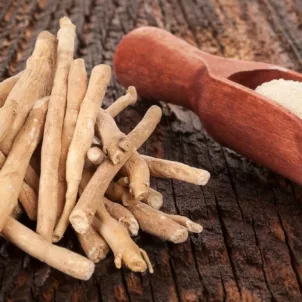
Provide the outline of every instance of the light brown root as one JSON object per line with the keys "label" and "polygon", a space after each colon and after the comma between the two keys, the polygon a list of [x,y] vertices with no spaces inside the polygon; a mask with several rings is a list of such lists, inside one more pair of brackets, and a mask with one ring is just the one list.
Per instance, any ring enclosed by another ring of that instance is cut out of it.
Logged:
{"label": "light brown root", "polygon": [[88,149],[90,148],[94,135],[94,127],[99,108],[104,97],[106,89],[109,83],[111,75],[111,70],[110,66],[102,64],[93,68],[89,82],[89,85],[84,99],[81,105],[79,114],[71,144],[68,153],[66,167],[66,176],[67,186],[66,199],[63,211],[55,229],[54,234],[57,238],[61,238],[66,230],[69,223],[69,216],[76,203],[80,183]]}
{"label": "light brown root", "polygon": [[[27,183],[23,182],[22,185],[21,190],[18,197],[20,202],[23,206],[28,216],[31,220],[36,220],[37,212],[37,202],[38,204],[37,196],[34,191]],[[6,160],[6,156],[0,151],[0,168],[1,170],[4,165]]]}
{"label": "light brown root", "polygon": [[99,205],[99,200],[98,196],[103,196],[114,177],[125,163],[131,156],[135,150],[143,144],[151,134],[160,120],[162,113],[160,108],[156,106],[152,106],[147,112],[142,120],[129,134],[130,137],[134,147],[126,153],[123,161],[118,164],[114,164],[107,158],[97,169],[81,196],[78,202],[70,215],[69,219],[74,229],[80,233],[84,233],[91,223]]}
{"label": "light brown root", "polygon": [[89,280],[94,271],[94,264],[86,258],[67,249],[54,245],[48,242],[40,236],[14,219],[9,217],[6,224],[3,229],[2,232],[3,237],[30,255],[68,275],[81,280]]}
{"label": "light brown root", "polygon": [[147,251],[145,251],[142,249],[140,249],[141,255],[142,253],[143,258],[145,261],[148,267],[149,273],[153,274],[154,272],[151,262],[146,252]]}
{"label": "light brown root", "polygon": [[164,213],[165,216],[173,220],[179,224],[185,227],[189,232],[196,233],[200,233],[203,231],[203,227],[199,224],[192,221],[188,218],[184,216],[177,215],[173,215]]}
{"label": "light brown root", "polygon": [[34,106],[25,124],[14,141],[12,148],[0,172],[0,230],[1,230],[10,214],[17,203],[17,199],[20,193],[27,167],[33,153],[41,139],[48,105],[49,97],[46,97],[37,101]]}
{"label": "light brown root", "polygon": [[186,228],[176,222],[168,217],[162,212],[152,208],[149,206],[140,202],[138,204],[128,207],[137,220],[142,230],[153,235],[162,239],[163,240],[170,241],[174,243],[181,243],[187,240],[188,236],[188,232]]}
{"label": "light brown root", "polygon": [[99,147],[93,146],[95,147],[92,147],[88,150],[87,155],[88,160],[94,165],[97,166],[101,164],[105,159],[106,157],[105,155]]}
{"label": "light brown root", "polygon": [[[97,213],[97,217],[94,217],[93,224],[96,229],[104,238],[109,245],[113,252],[115,257],[115,264],[117,268],[121,268],[121,265],[124,264],[130,269],[135,272],[143,272],[148,268],[147,263],[150,264],[147,254],[142,255],[141,249],[134,243],[128,233],[125,227],[119,223],[119,222],[112,218],[106,210],[104,204],[99,207]],[[144,257],[148,259],[146,264]],[[99,202],[102,204],[102,201]],[[152,272],[152,265],[151,270]]]}
{"label": "light brown root", "polygon": [[22,73],[21,71],[20,73],[7,79],[6,79],[0,83],[0,107],[3,107],[8,96],[11,91],[20,77]]}
{"label": "light brown root", "polygon": [[118,164],[123,160],[125,156],[125,152],[131,149],[131,144],[126,135],[120,131],[111,115],[101,108],[97,116],[96,125],[96,134],[102,143],[103,151],[114,164]]}
{"label": "light brown root", "polygon": [[21,190],[19,196],[19,200],[23,207],[26,213],[30,220],[36,221],[37,217],[38,198],[32,188],[25,183],[23,182]]}
{"label": "light brown root", "polygon": [[58,196],[58,200],[57,217],[59,218],[62,214],[65,202],[65,197],[67,188],[66,177],[66,164],[68,152],[72,139],[78,116],[81,104],[83,100],[86,93],[87,87],[87,76],[84,59],[76,59],[71,63],[68,78],[67,101],[62,134],[61,152],[60,156],[59,165],[59,173]]}
{"label": "light brown root", "polygon": [[130,159],[126,162],[122,170],[127,176],[129,181],[129,190],[136,200],[141,200],[148,195],[148,189],[150,185],[150,174],[148,166],[138,153],[139,152],[134,152]]}
{"label": "light brown root", "polygon": [[131,86],[129,86],[125,95],[121,97],[117,100],[109,107],[105,110],[108,114],[110,114],[113,118],[115,117],[127,107],[130,105],[134,105],[136,103],[137,99],[137,93],[135,87]]}
{"label": "light brown root", "polygon": [[139,227],[137,220],[135,218],[131,212],[123,206],[117,203],[113,202],[106,198],[104,198],[105,205],[108,212],[111,216],[125,226],[131,236],[135,236],[138,235]]}
{"label": "light brown root", "polygon": [[32,167],[30,164],[27,168],[24,180],[34,191],[37,195],[39,191],[39,177],[36,172]]}
{"label": "light brown root", "polygon": [[112,182],[108,187],[106,192],[106,196],[107,196],[112,200],[116,202],[121,202],[125,206],[129,206],[134,205],[138,203],[138,200],[137,200],[130,194],[128,186],[123,185],[123,183],[127,181],[123,178],[116,183]]}
{"label": "light brown root", "polygon": [[45,126],[41,155],[41,170],[38,207],[37,233],[47,240],[51,242],[54,228],[57,217],[58,195],[59,171],[59,165],[61,150],[61,141],[63,124],[67,99],[67,91],[68,75],[73,58],[75,41],[75,27],[67,17],[60,18],[60,28],[57,34],[58,39],[57,60],[53,86],[50,99]]}
{"label": "light brown root", "polygon": [[198,185],[206,185],[210,177],[210,173],[207,171],[202,169],[198,169],[178,162],[171,161],[155,158],[149,156],[141,155],[141,156],[146,162],[150,170],[151,175],[156,177],[169,178],[179,180]]}
{"label": "light brown root", "polygon": [[[103,199],[105,203],[106,209],[112,217],[118,221],[125,226],[131,236],[135,236],[137,235],[139,230],[139,226],[136,220],[131,212],[121,205],[110,200],[104,197],[103,198]],[[82,193],[89,182],[93,175],[93,171],[86,168],[83,171],[82,178],[79,191],[81,195]]]}
{"label": "light brown root", "polygon": [[92,226],[90,226],[88,230],[85,234],[78,234],[77,232],[77,236],[83,249],[85,253],[88,258],[89,259],[95,263],[97,263],[106,258],[107,255],[110,249],[108,245],[104,239],[100,234],[96,232]]}
{"label": "light brown root", "polygon": [[159,209],[162,207],[163,203],[163,197],[161,193],[149,187],[147,196],[146,196],[141,200],[142,202],[147,204],[153,208],[155,209]]}
{"label": "light brown root", "polygon": [[39,34],[35,44],[35,48],[31,57],[27,61],[26,68],[22,73],[19,79],[9,94],[4,105],[0,110],[0,149],[6,156],[10,151],[14,140],[17,135],[24,124],[27,117],[34,103],[39,99],[49,95],[51,91],[55,66],[55,51],[57,44],[56,38],[48,32],[44,31]]}

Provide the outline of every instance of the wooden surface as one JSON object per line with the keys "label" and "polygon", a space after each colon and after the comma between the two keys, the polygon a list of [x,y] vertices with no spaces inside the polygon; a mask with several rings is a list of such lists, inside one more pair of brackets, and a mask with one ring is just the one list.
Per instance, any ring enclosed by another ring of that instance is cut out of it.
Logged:
{"label": "wooden surface", "polygon": [[[191,235],[189,241],[180,245],[168,244],[142,233],[136,240],[149,254],[155,270],[153,275],[142,275],[131,273],[127,269],[115,270],[111,256],[97,266],[94,276],[89,282],[80,282],[64,275],[29,257],[1,239],[0,244],[0,301],[190,301],[302,301],[302,295],[302,191],[300,187],[254,164],[217,144],[204,133],[198,118],[190,112],[175,107],[163,105],[165,114],[159,127],[141,151],[145,153],[179,161],[208,169],[212,175],[210,183],[204,188],[175,181],[155,179],[151,184],[164,194],[166,212],[186,214],[203,224],[204,232],[199,235]],[[208,52],[225,56],[269,62],[302,71],[302,37],[301,32],[302,4],[301,0],[194,0],[165,1],[45,0],[36,1],[24,0],[1,0],[0,5],[0,39],[1,43],[0,76],[4,78],[21,70],[31,52],[38,32],[45,29],[56,32],[59,18],[67,13],[77,25],[78,41],[76,55],[85,59],[88,70],[98,63],[105,62],[111,64],[114,50],[121,37],[135,26],[148,25],[163,27]],[[129,132],[150,105],[142,102],[121,115],[118,120],[125,132]],[[107,105],[124,91],[114,79],[106,97]],[[61,245],[81,251],[71,229],[70,230]]]}

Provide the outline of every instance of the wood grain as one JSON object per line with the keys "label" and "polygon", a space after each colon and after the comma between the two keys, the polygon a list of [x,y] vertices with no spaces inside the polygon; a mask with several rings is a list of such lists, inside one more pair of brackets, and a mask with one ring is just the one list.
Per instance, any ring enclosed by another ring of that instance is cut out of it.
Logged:
{"label": "wood grain", "polygon": [[[188,242],[177,246],[162,242],[146,234],[141,234],[137,239],[138,243],[149,252],[156,274],[140,276],[125,269],[119,271],[114,268],[112,256],[98,264],[93,278],[87,282],[80,282],[64,275],[29,257],[2,239],[0,243],[0,301],[241,301],[301,301],[302,259],[302,191],[300,187],[258,166],[221,146],[208,137],[196,116],[189,111],[173,106],[162,105],[165,113],[160,126],[140,152],[179,161],[210,170],[212,178],[208,185],[202,188],[177,181],[154,179],[151,185],[161,191],[165,198],[164,209],[169,212],[187,215],[203,224],[204,232],[199,235],[191,235]],[[58,27],[58,19],[67,13],[77,25],[78,41],[76,55],[85,59],[89,73],[93,65],[103,62],[112,63],[114,50],[123,35],[135,27],[146,25],[162,27],[209,53],[241,59],[264,61],[302,71],[301,31],[302,3],[297,0],[167,0],[126,1],[116,0],[41,0],[37,1],[23,0],[0,0],[0,34],[1,40],[0,75],[2,79],[23,69],[25,62],[33,48],[35,39],[40,30],[48,29],[55,33]],[[117,118],[123,131],[129,132],[141,118],[149,106],[146,102],[140,102]],[[124,91],[114,78],[107,93],[105,104],[109,104]],[[69,230],[62,243],[66,247],[81,251],[73,232]]]}

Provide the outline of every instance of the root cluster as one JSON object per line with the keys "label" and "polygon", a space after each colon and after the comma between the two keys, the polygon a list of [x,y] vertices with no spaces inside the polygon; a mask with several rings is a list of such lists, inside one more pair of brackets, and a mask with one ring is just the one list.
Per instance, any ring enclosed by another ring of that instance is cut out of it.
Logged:
{"label": "root cluster", "polygon": [[[115,264],[118,269],[123,265],[136,272],[153,271],[152,265],[146,252],[135,243],[132,237],[137,236],[140,230],[174,243],[181,243],[187,240],[189,232],[198,233],[202,232],[202,226],[183,216],[165,213],[160,210],[164,200],[160,192],[150,188],[150,177],[170,178],[205,186],[210,176],[207,171],[191,167],[184,164],[143,155],[137,151],[153,132],[160,121],[162,112],[159,106],[152,106],[134,129],[127,135],[121,132],[114,119],[124,109],[135,104],[138,98],[135,87],[129,87],[126,93],[105,110],[100,107],[112,75],[110,66],[103,64],[94,67],[88,82],[84,60],[74,58],[75,27],[66,16],[60,20],[60,28],[56,37],[48,32],[43,32],[38,36],[33,54],[28,60],[25,70],[19,74],[0,83],[0,231],[2,236],[32,256],[69,275],[79,279],[88,280],[94,272],[94,264],[104,259],[110,250],[114,253]],[[69,224],[73,227],[86,257],[55,245],[63,236]],[[36,233],[22,224],[17,219],[24,213],[37,222]],[[30,163],[40,160],[40,171],[35,170]],[[41,141],[42,145],[40,153],[35,150]]]}

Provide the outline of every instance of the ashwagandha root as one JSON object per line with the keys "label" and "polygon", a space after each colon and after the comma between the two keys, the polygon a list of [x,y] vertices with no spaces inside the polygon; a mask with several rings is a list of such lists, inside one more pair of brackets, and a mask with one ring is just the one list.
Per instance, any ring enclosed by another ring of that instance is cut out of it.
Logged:
{"label": "ashwagandha root", "polygon": [[0,83],[0,107],[4,107],[3,106],[9,94],[16,83],[19,79],[22,73],[22,72],[18,74],[7,79],[6,79]]}
{"label": "ashwagandha root", "polygon": [[[36,220],[37,214],[37,206],[38,200],[37,196],[34,191],[27,183],[23,182],[22,185],[19,195],[19,200],[20,202],[24,208],[28,217],[32,220]],[[6,160],[6,156],[0,151],[0,168],[1,170],[4,165]]]}
{"label": "ashwagandha root", "polygon": [[3,228],[1,233],[3,237],[28,254],[64,273],[77,279],[86,280],[90,279],[94,271],[94,266],[93,262],[84,257],[69,250],[52,244],[47,241],[40,236],[11,217],[8,217],[5,225]]}
{"label": "ashwagandha root", "polygon": [[128,135],[133,146],[131,150],[127,151],[126,155],[123,160],[118,164],[113,164],[108,158],[99,166],[85,189],[69,218],[70,221],[75,230],[80,233],[85,233],[92,221],[98,207],[99,200],[98,202],[97,196],[103,196],[114,177],[120,169],[131,156],[136,149],[140,147],[144,143],[154,130],[157,124],[159,123],[162,113],[161,109],[156,106],[152,106],[147,112],[142,120]]}
{"label": "ashwagandha root", "polygon": [[104,202],[102,199],[102,196],[97,196],[100,197],[99,202],[99,207],[97,211],[97,217],[94,216],[93,225],[96,229],[104,238],[109,245],[112,250],[114,254],[115,259],[114,261],[117,268],[121,268],[123,262],[126,266],[130,269],[135,272],[144,272],[148,267],[150,273],[153,273],[153,269],[149,259],[145,251],[139,248],[130,237],[126,228],[121,224],[109,215],[105,207]]}
{"label": "ashwagandha root", "polygon": [[109,83],[111,75],[111,69],[109,65],[100,65],[95,67],[92,71],[87,92],[81,106],[76,126],[68,154],[66,166],[66,176],[67,186],[66,199],[63,212],[58,222],[54,232],[54,236],[60,239],[63,235],[69,223],[68,221],[70,213],[73,209],[76,202],[78,191],[85,162],[87,152],[91,145],[94,135],[94,127],[100,104],[104,97],[106,89]]}
{"label": "ashwagandha root", "polygon": [[[122,202],[124,206],[128,206],[137,204],[138,200],[136,199],[130,194],[129,189],[129,181],[127,177],[122,177],[124,178],[121,178],[115,183],[112,182],[109,186],[106,192],[106,194],[108,197],[116,202]],[[148,188],[148,193],[141,201],[156,209],[160,209],[163,203],[163,197],[161,193],[151,188]]]}
{"label": "ashwagandha root", "polygon": [[187,240],[188,236],[187,228],[175,221],[175,219],[172,219],[167,215],[143,203],[139,202],[138,204],[127,207],[133,214],[137,220],[142,230],[153,235],[162,239],[168,241],[175,243],[181,243]]}
{"label": "ashwagandha root", "polygon": [[[135,236],[137,235],[139,230],[139,226],[136,220],[131,212],[123,206],[108,199],[104,197],[105,198],[102,198],[105,205],[106,209],[111,216],[125,226],[131,236]],[[82,193],[89,182],[93,175],[93,171],[90,169],[84,168],[82,176],[82,180],[80,186],[80,193]]]}
{"label": "ashwagandha root", "polygon": [[61,150],[61,140],[64,117],[67,98],[67,83],[70,66],[73,59],[75,40],[75,27],[67,17],[60,18],[60,28],[57,34],[58,39],[57,60],[53,86],[49,103],[45,126],[41,155],[41,170],[38,205],[37,233],[47,240],[51,242],[54,228],[57,216],[58,190],[58,178],[59,162]]}
{"label": "ashwagandha root", "polygon": [[97,137],[101,140],[103,149],[103,151],[114,164],[118,164],[123,161],[127,151],[129,151],[132,147],[130,142],[125,134],[120,131],[111,115],[101,108],[97,116],[96,125],[96,129],[95,127]]}
{"label": "ashwagandha root", "polygon": [[2,229],[9,215],[17,204],[17,200],[21,189],[27,166],[33,153],[42,137],[42,135],[45,119],[49,98],[47,97],[36,102],[25,124],[14,141],[14,143],[5,163],[0,172],[0,230]]}
{"label": "ashwagandha root", "polygon": [[86,93],[87,87],[87,76],[84,59],[75,59],[71,64],[69,73],[68,78],[67,101],[66,110],[63,127],[62,134],[61,152],[59,164],[59,173],[58,196],[58,200],[57,217],[59,218],[62,214],[65,202],[65,197],[67,189],[66,176],[66,164],[68,152],[76,125],[81,104],[83,100]]}
{"label": "ashwagandha root", "polygon": [[156,190],[155,190],[149,187],[147,196],[145,197],[141,200],[142,202],[147,204],[153,208],[155,209],[159,209],[162,207],[163,203],[163,197],[161,193]]}
{"label": "ashwagandha root", "polygon": [[97,166],[101,164],[105,159],[106,157],[102,150],[99,147],[95,146],[93,147],[92,147],[88,150],[87,155],[88,160],[95,166]]}
{"label": "ashwagandha root", "polygon": [[39,99],[49,95],[51,91],[53,80],[55,61],[55,51],[57,44],[56,38],[48,32],[44,31],[39,34],[32,56],[27,61],[26,68],[22,73],[19,79],[10,92],[3,107],[0,110],[0,149],[6,156],[9,153],[13,142],[23,125],[34,103]]}
{"label": "ashwagandha root", "polygon": [[[135,87],[131,86],[127,89],[127,93],[121,97],[105,110],[101,110],[99,114],[97,119],[96,130],[98,136],[102,142],[103,146],[103,150],[105,154],[107,154],[113,163],[117,163],[124,157],[123,153],[131,148],[130,143],[124,134],[120,132],[113,119],[116,116],[128,106],[136,103],[137,99],[137,93]],[[96,166],[100,163],[95,162]]]}
{"label": "ashwagandha root", "polygon": [[[85,253],[89,259],[96,263],[106,258],[107,255],[110,249],[108,244],[102,236],[102,235],[95,231],[95,229],[91,226],[90,226],[85,234],[80,234],[76,232],[78,238],[83,249]],[[79,188],[79,194],[83,194],[82,193],[87,185],[93,174],[93,169],[85,167],[82,174],[82,179]]]}
{"label": "ashwagandha root", "polygon": [[19,196],[19,200],[23,207],[26,213],[30,220],[36,221],[37,219],[38,202],[38,198],[37,196],[31,187],[24,182],[23,182]]}
{"label": "ashwagandha root", "polygon": [[140,155],[146,162],[149,168],[151,175],[155,177],[168,178],[179,180],[198,185],[206,185],[210,177],[210,173],[207,171],[202,169],[198,169],[178,162],[159,159],[144,155]]}
{"label": "ashwagandha root", "polygon": [[184,216],[168,214],[164,213],[165,216],[173,220],[177,223],[185,227],[189,232],[196,233],[200,233],[203,231],[203,227],[199,224],[192,221],[188,218]]}
{"label": "ashwagandha root", "polygon": [[128,184],[129,184],[128,179],[126,176],[125,178],[118,179],[120,180],[116,183],[112,182],[110,183],[106,191],[106,196],[110,199],[116,202],[122,202],[123,206],[128,206],[133,205],[138,203],[138,200],[136,199],[130,194]]}
{"label": "ashwagandha root", "polygon": [[112,217],[121,223],[128,231],[131,237],[132,236],[137,236],[138,234],[139,229],[139,225],[137,221],[131,212],[126,208],[118,203],[113,202],[106,198],[104,198],[104,200],[105,206],[108,212],[111,216]]}
{"label": "ashwagandha root", "polygon": [[135,87],[131,86],[129,86],[125,95],[116,100],[113,104],[108,107],[105,111],[109,114],[114,118],[115,117],[119,114],[127,107],[130,105],[134,105],[136,103],[137,99],[137,93]]}
{"label": "ashwagandha root", "polygon": [[39,177],[38,175],[31,165],[31,162],[27,168],[24,180],[34,191],[37,195],[39,191]]}
{"label": "ashwagandha root", "polygon": [[149,169],[147,164],[141,157],[138,152],[134,152],[130,159],[126,162],[122,169],[123,172],[128,176],[130,193],[136,198],[134,199],[141,200],[148,195],[148,189],[150,185],[150,174]]}
{"label": "ashwagandha root", "polygon": [[95,230],[92,226],[90,226],[86,233],[82,234],[76,233],[80,243],[85,253],[88,258],[89,259],[95,263],[97,263],[106,258],[107,255],[109,251],[110,250],[108,245],[102,236],[97,232]]}
{"label": "ashwagandha root", "polygon": [[179,243],[183,242],[187,239],[188,235],[187,231],[199,233],[202,231],[202,226],[183,216],[166,214],[137,200],[132,200],[127,187],[127,178],[119,179],[119,182],[110,184],[107,190],[106,195],[117,202],[122,202],[135,217],[140,227],[146,232],[154,235],[164,240],[167,240],[175,243]]}

